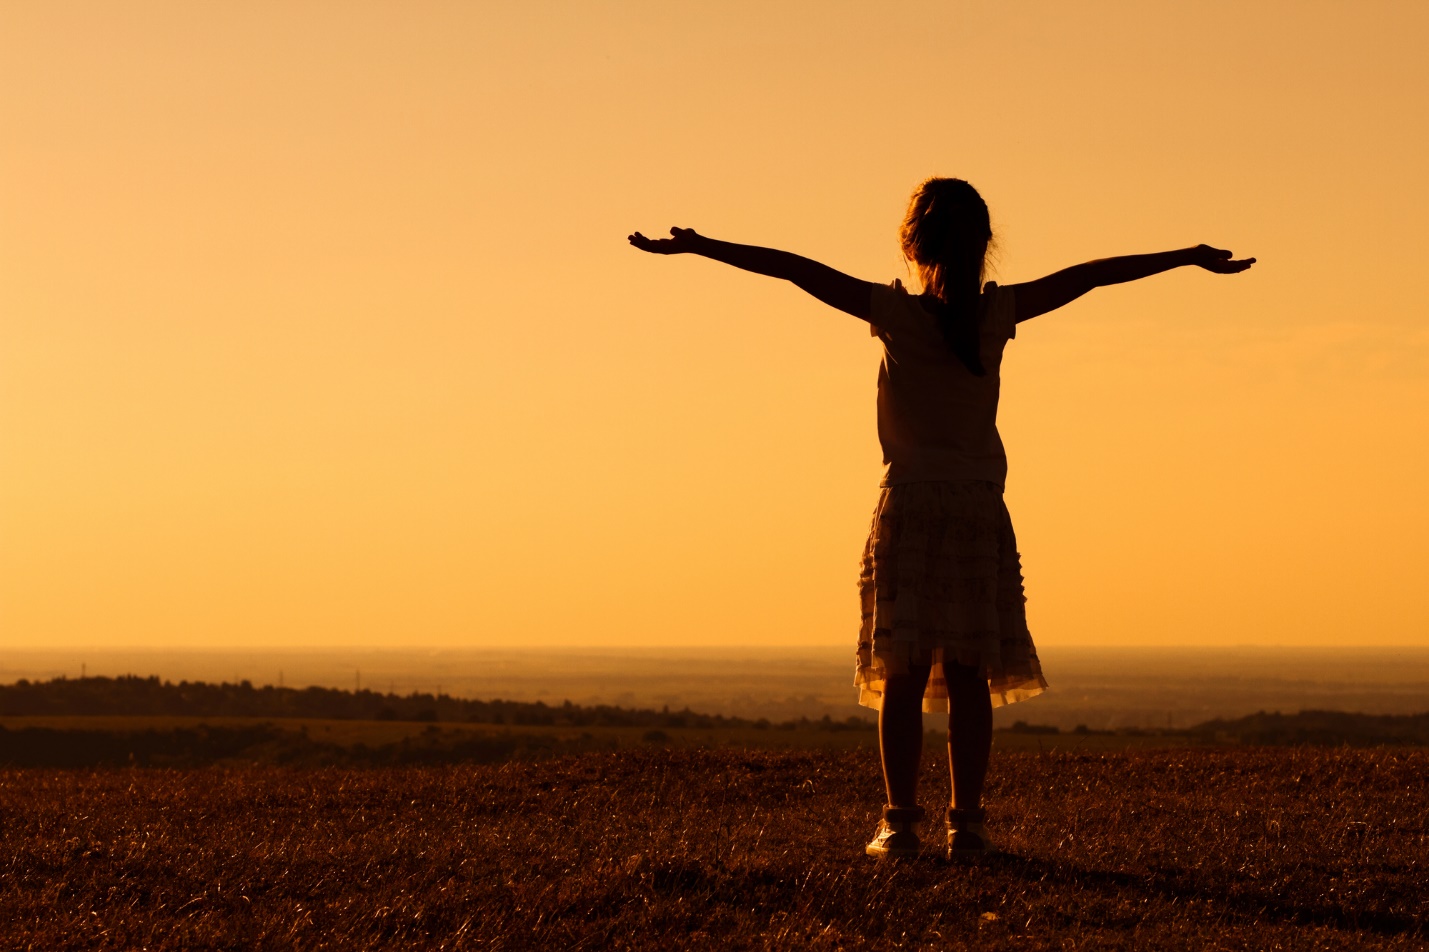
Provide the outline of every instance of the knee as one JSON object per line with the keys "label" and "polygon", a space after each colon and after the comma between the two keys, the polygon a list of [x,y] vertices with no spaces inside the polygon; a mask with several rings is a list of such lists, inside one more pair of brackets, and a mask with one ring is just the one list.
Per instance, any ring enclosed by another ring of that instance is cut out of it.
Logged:
{"label": "knee", "polygon": [[978,667],[957,665],[944,667],[950,699],[950,721],[971,718],[991,718],[991,699],[987,680]]}
{"label": "knee", "polygon": [[885,677],[884,693],[887,700],[894,700],[905,703],[911,700],[921,700],[925,690],[929,674],[927,669],[917,669],[904,673],[890,674]]}

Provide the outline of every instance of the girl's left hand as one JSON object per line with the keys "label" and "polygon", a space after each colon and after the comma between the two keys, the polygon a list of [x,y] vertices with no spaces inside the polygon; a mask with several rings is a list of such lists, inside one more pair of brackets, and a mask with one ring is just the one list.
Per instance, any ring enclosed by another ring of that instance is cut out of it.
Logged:
{"label": "girl's left hand", "polygon": [[695,244],[702,238],[692,229],[672,227],[670,231],[672,237],[667,239],[649,239],[638,231],[628,236],[630,244],[643,251],[660,254],[690,253],[695,251]]}

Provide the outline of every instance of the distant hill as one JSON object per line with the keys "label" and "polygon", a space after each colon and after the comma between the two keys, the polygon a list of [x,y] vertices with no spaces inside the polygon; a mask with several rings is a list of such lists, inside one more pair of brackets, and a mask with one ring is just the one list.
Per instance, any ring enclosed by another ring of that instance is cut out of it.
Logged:
{"label": "distant hill", "polygon": [[873,730],[873,722],[855,716],[839,722],[826,716],[817,720],[802,719],[772,724],[768,721],[682,711],[629,709],[613,706],[548,705],[542,702],[488,701],[422,693],[403,695],[313,687],[299,689],[269,686],[256,687],[250,683],[163,682],[157,677],[124,676],[118,677],[61,678],[40,682],[20,681],[0,687],[0,716],[162,716],[288,718],[453,722],[527,726],[616,727],[732,729],[741,728],[844,730]]}
{"label": "distant hill", "polygon": [[1388,745],[1429,745],[1429,713],[1406,715],[1374,715],[1346,712],[1308,710],[1293,714],[1261,712],[1234,720],[1213,720],[1189,729],[1186,733],[1211,742],[1232,742],[1255,745],[1338,745],[1365,746]]}
{"label": "distant hill", "polygon": [[1036,735],[1097,735],[1179,737],[1198,743],[1272,746],[1303,745],[1332,746],[1429,745],[1429,712],[1409,715],[1377,715],[1339,711],[1306,710],[1291,714],[1261,712],[1235,719],[1216,719],[1183,729],[1155,729],[1125,728],[1113,731],[1088,729],[1080,725],[1074,731],[1064,732],[1055,727],[1019,721],[1006,730],[1013,734]]}
{"label": "distant hill", "polygon": [[[689,711],[629,709],[619,707],[469,699],[423,693],[404,695],[314,687],[300,689],[239,683],[171,682],[154,677],[125,676],[51,680],[0,685],[0,716],[148,716],[288,718],[465,723],[535,727],[637,727],[655,730],[688,728],[847,731],[872,731],[875,723],[855,716],[843,721],[802,719],[780,723]],[[1292,714],[1262,712],[1233,720],[1212,720],[1187,729],[1096,731],[1079,728],[1071,734],[1116,734],[1179,737],[1198,743],[1265,745],[1429,745],[1429,712],[1411,715],[1375,715],[1330,711],[1304,711]],[[1009,729],[1013,733],[1052,735],[1061,733],[1056,727],[1019,722]]]}
{"label": "distant hill", "polygon": [[[780,723],[682,711],[468,699],[418,693],[405,695],[314,687],[299,689],[237,683],[169,682],[150,677],[64,679],[0,685],[0,717],[94,717],[98,723],[62,726],[15,723],[0,726],[0,766],[77,767],[123,764],[182,767],[232,761],[303,765],[381,765],[502,762],[590,752],[620,744],[606,728],[636,728],[634,742],[650,744],[688,743],[690,736],[705,732],[695,743],[818,746],[820,732],[872,732],[876,724],[854,716],[844,721],[802,719]],[[1058,731],[1058,727],[1017,722],[1005,734],[1048,736],[1115,735],[1111,738],[1087,738],[1094,745],[1110,739],[1155,737],[1190,745],[1307,745],[1332,746],[1429,745],[1429,715],[1374,715],[1306,710],[1298,714],[1260,713],[1233,720],[1214,720],[1183,730]],[[310,735],[308,725],[313,721],[409,721],[427,726],[398,740],[337,742],[326,733]],[[126,726],[123,718],[174,717],[171,725]],[[250,723],[194,723],[194,718],[246,718]],[[440,723],[500,726],[465,729]]]}

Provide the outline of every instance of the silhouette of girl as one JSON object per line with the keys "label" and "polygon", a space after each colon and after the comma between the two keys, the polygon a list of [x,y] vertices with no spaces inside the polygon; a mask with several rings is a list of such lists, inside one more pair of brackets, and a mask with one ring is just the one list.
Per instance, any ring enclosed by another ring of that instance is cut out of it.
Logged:
{"label": "silhouette of girl", "polygon": [[1086,262],[1030,282],[1002,287],[984,281],[987,254],[993,240],[987,206],[973,186],[959,179],[930,178],[914,192],[901,231],[902,253],[916,266],[923,292],[911,295],[897,279],[890,285],[868,283],[792,253],[710,239],[689,229],[673,228],[667,240],[630,234],[631,245],[656,254],[693,253],[761,274],[788,280],[825,303],[865,321],[884,347],[877,388],[878,430],[886,467],[859,578],[862,612],[855,681],[863,705],[879,709],[879,739],[888,804],[867,852],[876,857],[913,855],[921,849],[914,825],[924,817],[915,795],[923,740],[921,712],[948,712],[952,804],[947,814],[947,858],[977,857],[993,849],[981,803],[991,744],[992,707],[1033,697],[1047,688],[1026,622],[1020,562],[1012,525],[1003,498],[1007,459],[995,425],[1003,350],[1020,323],[1062,306],[1096,287],[1119,284],[1190,264],[1222,275],[1244,271],[1255,262],[1209,246]]}

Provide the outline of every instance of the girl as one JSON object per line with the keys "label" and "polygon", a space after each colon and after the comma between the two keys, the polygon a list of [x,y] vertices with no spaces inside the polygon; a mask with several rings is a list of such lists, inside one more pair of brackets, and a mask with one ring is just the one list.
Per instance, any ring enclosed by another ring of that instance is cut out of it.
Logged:
{"label": "girl", "polygon": [[871,284],[788,252],[712,240],[689,229],[671,228],[671,238],[652,240],[637,232],[628,241],[640,250],[663,254],[693,253],[757,273],[787,279],[823,302],[869,323],[884,349],[877,390],[877,424],[886,470],[858,580],[863,610],[855,674],[862,704],[879,710],[879,739],[888,805],[866,853],[878,857],[914,855],[921,847],[914,826],[924,816],[916,800],[924,711],[948,712],[952,804],[947,814],[947,858],[976,857],[993,849],[980,801],[991,747],[992,707],[1035,696],[1047,688],[1026,622],[1020,563],[1012,526],[1002,498],[1007,463],[995,422],[1002,351],[1020,323],[1066,304],[1096,287],[1122,283],[1191,264],[1222,275],[1245,271],[1253,262],[1207,246],[1092,261],[1019,285],[984,284],[987,254],[993,242],[987,206],[974,188],[962,179],[931,178],[914,192],[901,231],[902,252],[918,270],[922,292],[913,296],[896,280],[890,285]]}

